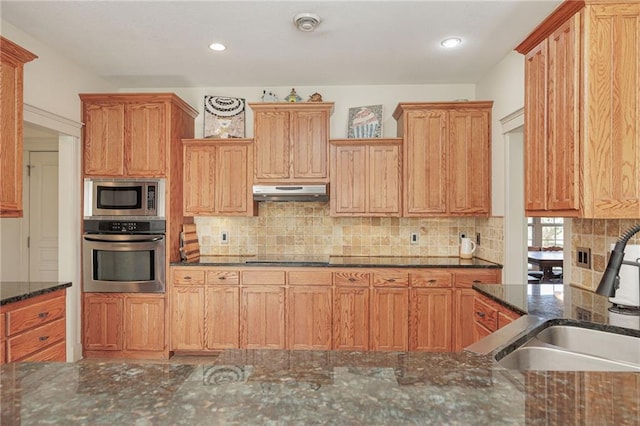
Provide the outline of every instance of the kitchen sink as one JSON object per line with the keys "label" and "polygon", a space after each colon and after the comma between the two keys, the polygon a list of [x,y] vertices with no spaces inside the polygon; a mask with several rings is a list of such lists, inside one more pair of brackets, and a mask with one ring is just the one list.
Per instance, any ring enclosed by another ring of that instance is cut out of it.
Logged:
{"label": "kitchen sink", "polygon": [[640,337],[629,336],[606,331],[596,330],[577,326],[555,325],[544,329],[524,344],[497,361],[503,367],[522,371],[533,370],[562,371],[635,371],[640,372]]}

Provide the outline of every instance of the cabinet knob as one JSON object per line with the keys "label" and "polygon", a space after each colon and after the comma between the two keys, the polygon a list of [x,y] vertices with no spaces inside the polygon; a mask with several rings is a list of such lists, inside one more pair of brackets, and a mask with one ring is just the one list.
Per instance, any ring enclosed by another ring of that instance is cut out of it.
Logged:
{"label": "cabinet knob", "polygon": [[184,279],[186,280],[190,280],[193,279],[189,276],[185,276]]}
{"label": "cabinet knob", "polygon": [[221,276],[217,278],[220,280],[224,280],[227,278],[225,276]]}
{"label": "cabinet knob", "polygon": [[477,310],[476,315],[477,316],[481,318],[483,318],[487,315],[483,312],[478,312]]}
{"label": "cabinet knob", "polygon": [[49,336],[41,336],[40,335],[39,340],[43,342],[44,341],[48,340]]}
{"label": "cabinet knob", "polygon": [[356,280],[355,278],[351,277],[347,280],[350,282],[355,282]]}
{"label": "cabinet knob", "polygon": [[42,312],[38,314],[38,317],[41,318],[45,318],[50,314],[47,312]]}
{"label": "cabinet knob", "polygon": [[388,282],[395,282],[396,280],[392,278],[385,280]]}
{"label": "cabinet knob", "polygon": [[431,279],[427,281],[430,283],[434,284],[438,281],[436,279]]}

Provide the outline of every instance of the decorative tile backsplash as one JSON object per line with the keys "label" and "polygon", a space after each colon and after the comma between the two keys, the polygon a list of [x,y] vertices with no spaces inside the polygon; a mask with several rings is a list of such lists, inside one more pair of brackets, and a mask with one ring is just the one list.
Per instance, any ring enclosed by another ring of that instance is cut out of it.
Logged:
{"label": "decorative tile backsplash", "polygon": [[[481,232],[481,243],[475,255],[489,261],[502,262],[503,241],[502,218],[402,218],[330,217],[328,203],[298,202],[282,203],[259,203],[259,215],[255,217],[195,217],[202,255],[277,255],[282,254],[338,256],[458,256],[458,236],[461,231],[475,239],[476,232]],[[228,244],[221,244],[219,236],[226,231],[229,236]],[[418,233],[418,243],[411,244],[410,233]]]}
{"label": "decorative tile backsplash", "polygon": [[[595,291],[606,267],[611,244],[616,242],[620,235],[637,224],[640,220],[592,219],[572,219],[571,261],[571,284],[590,290]],[[576,263],[577,255],[577,247],[591,248],[592,259],[592,269],[579,268]],[[640,234],[636,234],[629,240],[629,244],[640,244]]]}

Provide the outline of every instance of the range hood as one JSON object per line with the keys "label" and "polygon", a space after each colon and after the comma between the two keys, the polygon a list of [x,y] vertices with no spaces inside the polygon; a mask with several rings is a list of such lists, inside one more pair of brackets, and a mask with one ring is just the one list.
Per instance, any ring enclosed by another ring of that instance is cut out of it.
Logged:
{"label": "range hood", "polygon": [[253,185],[253,199],[256,201],[271,201],[275,202],[302,201],[306,202],[310,201],[323,202],[328,201],[328,196],[327,185],[323,184],[311,185],[290,185]]}

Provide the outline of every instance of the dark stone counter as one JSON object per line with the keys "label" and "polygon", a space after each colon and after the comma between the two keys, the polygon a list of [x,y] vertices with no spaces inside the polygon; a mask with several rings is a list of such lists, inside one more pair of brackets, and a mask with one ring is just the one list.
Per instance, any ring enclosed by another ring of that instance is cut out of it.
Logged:
{"label": "dark stone counter", "polygon": [[38,296],[39,295],[63,289],[71,286],[72,282],[49,282],[27,281],[22,281],[20,282],[0,282],[0,305],[3,305]]}
{"label": "dark stone counter", "polygon": [[199,261],[194,263],[180,262],[171,263],[176,266],[289,266],[314,267],[392,267],[421,268],[502,268],[502,265],[476,258],[470,259],[462,259],[458,257],[429,257],[375,256],[307,256],[303,255],[297,256],[285,255],[281,256],[271,255],[267,256],[201,256]]}

